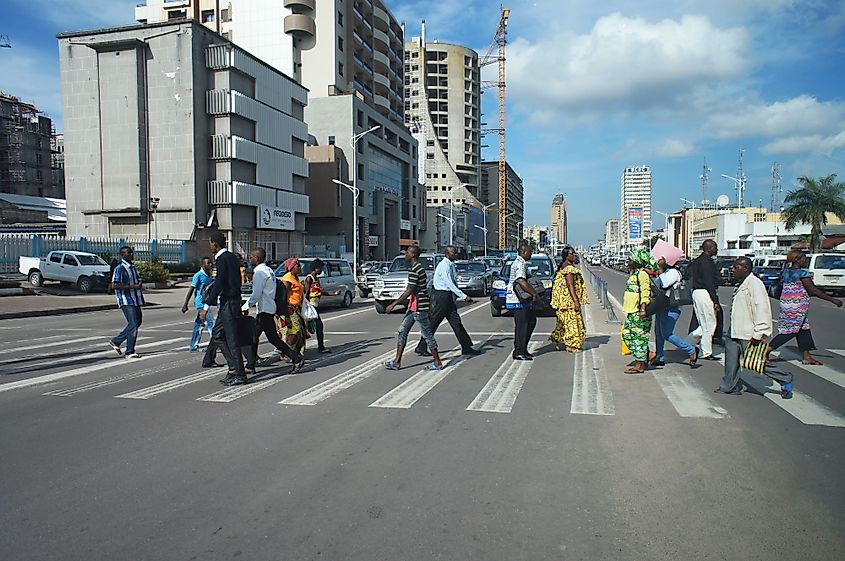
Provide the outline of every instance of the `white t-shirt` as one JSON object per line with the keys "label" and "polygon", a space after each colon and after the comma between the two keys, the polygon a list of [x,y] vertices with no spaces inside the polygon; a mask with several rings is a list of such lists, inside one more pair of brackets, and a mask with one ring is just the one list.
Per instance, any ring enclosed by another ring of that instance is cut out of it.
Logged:
{"label": "white t-shirt", "polygon": [[667,268],[664,272],[657,277],[657,285],[665,290],[668,297],[669,294],[669,289],[682,280],[681,273],[675,268]]}

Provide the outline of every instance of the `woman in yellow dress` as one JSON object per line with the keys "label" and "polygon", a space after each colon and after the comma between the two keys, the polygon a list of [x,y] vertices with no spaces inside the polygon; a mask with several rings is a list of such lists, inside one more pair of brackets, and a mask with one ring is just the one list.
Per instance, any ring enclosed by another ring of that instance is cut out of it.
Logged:
{"label": "woman in yellow dress", "polygon": [[575,266],[577,254],[571,246],[565,246],[562,255],[563,259],[556,273],[553,284],[551,305],[556,311],[556,326],[549,339],[555,344],[557,349],[563,344],[567,352],[582,352],[586,337],[586,330],[581,310],[581,306],[588,303],[588,297],[583,276],[579,268]]}
{"label": "woman in yellow dress", "polygon": [[300,261],[295,257],[290,257],[284,264],[286,273],[281,279],[287,287],[289,314],[285,319],[286,324],[282,330],[283,339],[292,349],[300,354],[304,353],[307,334],[305,323],[301,315],[302,304],[304,296],[304,285],[298,280],[302,270]]}

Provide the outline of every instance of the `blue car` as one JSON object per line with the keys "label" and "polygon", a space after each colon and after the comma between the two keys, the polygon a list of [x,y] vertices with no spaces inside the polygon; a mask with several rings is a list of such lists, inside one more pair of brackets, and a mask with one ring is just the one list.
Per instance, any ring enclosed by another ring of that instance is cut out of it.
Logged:
{"label": "blue car", "polygon": [[[528,264],[528,275],[536,275],[542,280],[546,291],[541,295],[545,311],[551,311],[551,301],[552,285],[556,267],[553,259],[546,254],[537,254],[532,256]],[[490,300],[491,316],[500,317],[503,313],[507,313],[506,304],[506,288],[510,273],[510,268],[513,260],[509,259],[498,273],[494,273],[494,279],[491,292]]]}
{"label": "blue car", "polygon": [[763,283],[768,292],[772,297],[776,298],[780,297],[782,278],[782,268],[778,266],[758,266],[753,268],[753,272]]}

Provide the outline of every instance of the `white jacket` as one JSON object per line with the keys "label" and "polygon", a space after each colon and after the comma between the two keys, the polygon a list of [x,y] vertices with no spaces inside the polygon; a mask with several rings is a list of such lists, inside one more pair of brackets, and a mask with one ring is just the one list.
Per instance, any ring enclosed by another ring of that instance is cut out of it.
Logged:
{"label": "white jacket", "polygon": [[770,336],[772,332],[772,314],[768,295],[762,281],[753,274],[749,275],[735,291],[731,311],[731,320],[730,333],[732,338],[743,340],[759,339]]}

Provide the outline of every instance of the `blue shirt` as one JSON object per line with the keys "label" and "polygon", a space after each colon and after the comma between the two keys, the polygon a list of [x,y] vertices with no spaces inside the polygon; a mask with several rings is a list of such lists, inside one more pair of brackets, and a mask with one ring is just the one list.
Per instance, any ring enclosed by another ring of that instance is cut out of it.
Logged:
{"label": "blue shirt", "polygon": [[202,295],[204,288],[214,282],[214,278],[210,274],[206,273],[204,269],[200,269],[192,278],[191,286],[195,289],[195,293],[194,300],[195,306],[198,310],[203,308],[203,295]]}
{"label": "blue shirt", "polygon": [[[122,259],[120,263],[115,269],[112,279],[113,284],[127,285],[140,284],[140,276],[134,265]],[[115,288],[115,293],[119,307],[130,306],[143,306],[145,302],[141,289],[134,289],[128,290]]]}
{"label": "blue shirt", "polygon": [[447,258],[443,258],[437,266],[434,273],[433,280],[433,289],[441,291],[450,291],[460,299],[465,299],[467,295],[457,287],[456,282],[455,266],[453,262]]}

